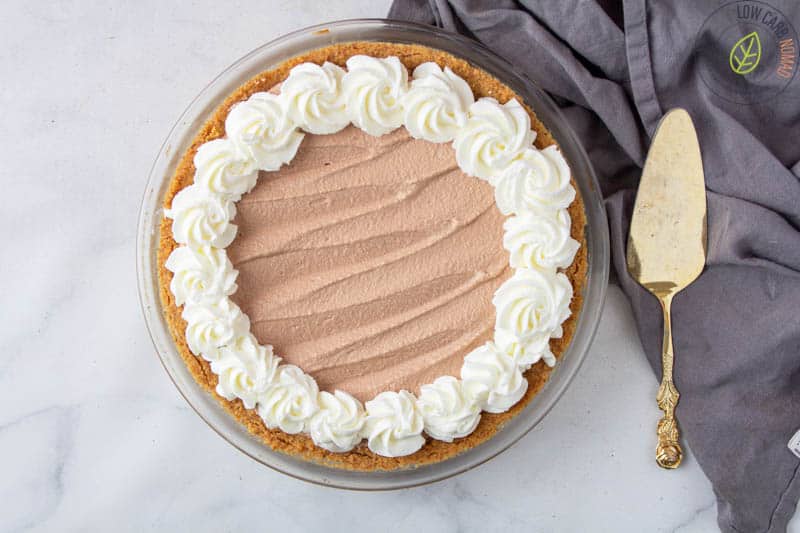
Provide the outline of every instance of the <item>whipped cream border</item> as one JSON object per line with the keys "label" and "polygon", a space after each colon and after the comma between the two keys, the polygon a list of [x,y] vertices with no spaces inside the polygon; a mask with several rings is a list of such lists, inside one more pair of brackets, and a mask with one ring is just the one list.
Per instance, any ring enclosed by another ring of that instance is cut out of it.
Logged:
{"label": "whipped cream border", "polygon": [[[523,397],[529,384],[522,373],[541,360],[550,366],[556,364],[548,342],[563,335],[561,324],[570,316],[571,284],[561,270],[571,265],[580,244],[570,237],[571,222],[566,210],[575,197],[566,160],[554,145],[539,151],[533,144],[535,137],[527,111],[515,98],[503,104],[488,96],[476,100],[467,82],[450,70],[430,61],[416,67],[411,75],[397,57],[378,58],[360,55],[347,60],[347,70],[331,63],[295,65],[278,94],[259,92],[232,107],[225,122],[226,136],[201,145],[196,154],[194,183],[178,192],[164,216],[172,220],[172,236],[179,245],[164,264],[174,274],[170,286],[187,324],[185,335],[192,353],[209,361],[218,379],[217,394],[229,400],[239,398],[247,409],[255,409],[266,425],[290,433],[307,433],[317,446],[336,453],[348,452],[366,438],[369,449],[380,456],[395,457],[415,453],[426,443],[422,433],[447,443],[470,434],[478,424],[481,412],[506,412]],[[376,137],[404,125],[413,137],[435,143],[452,142],[460,170],[494,185],[497,207],[506,217],[504,246],[508,249],[513,275],[496,290],[493,300],[496,309],[495,338],[466,355],[459,378],[445,375],[422,387],[419,398],[406,390],[383,392],[363,404],[345,391],[320,391],[315,380],[295,365],[282,364],[271,345],[260,345],[250,331],[249,319],[228,296],[236,292],[236,272],[224,251],[235,237],[235,203],[255,186],[259,171],[275,171],[293,159],[305,133],[332,134],[351,124]]]}

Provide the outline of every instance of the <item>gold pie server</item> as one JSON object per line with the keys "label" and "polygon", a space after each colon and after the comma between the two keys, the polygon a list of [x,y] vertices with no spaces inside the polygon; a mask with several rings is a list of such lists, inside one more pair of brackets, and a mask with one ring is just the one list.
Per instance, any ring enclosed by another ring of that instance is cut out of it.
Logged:
{"label": "gold pie server", "polygon": [[703,168],[699,144],[692,120],[685,110],[677,108],[670,111],[661,119],[648,154],[636,198],[627,245],[627,265],[629,273],[639,283],[658,298],[663,311],[662,379],[657,395],[657,404],[664,414],[657,427],[656,461],[662,468],[673,469],[680,464],[683,456],[675,410],[679,397],[673,378],[674,355],[672,342],[671,305],[674,296],[697,278],[704,268],[706,251],[706,199]]}

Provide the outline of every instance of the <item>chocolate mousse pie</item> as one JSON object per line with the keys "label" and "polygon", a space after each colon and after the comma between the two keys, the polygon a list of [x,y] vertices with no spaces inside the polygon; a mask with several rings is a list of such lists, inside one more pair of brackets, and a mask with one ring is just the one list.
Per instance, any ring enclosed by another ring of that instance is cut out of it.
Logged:
{"label": "chocolate mousse pie", "polygon": [[583,205],[563,156],[546,128],[521,98],[495,77],[448,53],[416,45],[353,41],[302,54],[252,78],[228,96],[201,127],[174,174],[164,201],[164,218],[160,228],[159,277],[164,312],[177,347],[196,381],[219,401],[233,417],[274,450],[340,468],[359,470],[391,470],[443,461],[489,439],[536,396],[571,340],[580,309],[586,272]]}

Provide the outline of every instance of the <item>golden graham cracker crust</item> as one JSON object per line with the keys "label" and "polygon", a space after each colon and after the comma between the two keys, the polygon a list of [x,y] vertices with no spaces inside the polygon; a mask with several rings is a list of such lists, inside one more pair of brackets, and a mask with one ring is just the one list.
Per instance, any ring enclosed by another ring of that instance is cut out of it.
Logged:
{"label": "golden graham cracker crust", "polygon": [[[178,246],[172,236],[171,221],[162,218],[158,256],[160,293],[165,316],[179,353],[196,381],[253,434],[274,450],[332,467],[361,471],[386,470],[413,467],[439,462],[464,452],[488,440],[508,421],[518,414],[543,387],[552,370],[541,361],[524,374],[530,385],[525,396],[507,412],[499,414],[482,413],[480,423],[474,432],[464,438],[448,443],[426,437],[426,444],[415,454],[394,458],[382,457],[371,452],[364,441],[351,451],[343,454],[329,452],[316,446],[307,435],[289,435],[277,429],[269,430],[255,411],[245,409],[240,400],[229,401],[216,394],[217,377],[212,371],[208,362],[191,354],[185,340],[186,325],[169,287],[173,275],[163,266],[171,252]],[[224,123],[231,106],[256,92],[267,91],[284,80],[294,65],[306,62],[321,64],[330,61],[343,67],[350,56],[361,54],[376,57],[397,56],[410,72],[421,63],[433,61],[443,67],[447,66],[468,82],[476,98],[490,96],[503,103],[517,96],[513,91],[491,75],[448,53],[418,45],[372,42],[354,42],[333,45],[300,55],[252,78],[227,97],[196,135],[191,146],[181,158],[163,201],[164,208],[169,207],[175,194],[193,182],[194,172],[193,157],[198,147],[206,142],[224,136]],[[563,324],[564,336],[550,341],[552,351],[559,359],[571,342],[582,305],[582,291],[587,272],[587,254],[584,228],[586,221],[583,203],[579,192],[568,210],[572,220],[572,237],[582,244],[573,263],[565,272],[574,288],[574,296],[570,306],[573,315]],[[526,104],[531,120],[532,129],[537,133],[535,144],[539,150],[555,143],[554,138]]]}

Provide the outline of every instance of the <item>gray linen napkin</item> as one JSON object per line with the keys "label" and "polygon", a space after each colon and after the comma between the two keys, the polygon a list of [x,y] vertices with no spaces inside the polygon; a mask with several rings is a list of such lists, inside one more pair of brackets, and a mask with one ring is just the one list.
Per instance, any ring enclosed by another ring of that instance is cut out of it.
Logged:
{"label": "gray linen napkin", "polygon": [[708,195],[709,246],[706,272],[675,299],[673,306],[677,384],[682,395],[677,413],[686,439],[713,486],[718,500],[718,522],[723,532],[784,531],[800,496],[800,460],[791,453],[786,444],[800,427],[800,145],[800,76],[796,76],[800,3],[795,0],[731,1],[562,0],[544,1],[395,0],[388,17],[430,24],[473,37],[503,57],[553,96],[583,142],[600,178],[607,203],[617,281],[631,301],[644,349],[656,373],[660,376],[662,320],[658,302],[629,278],[624,261],[628,224],[638,180],[652,134],[664,111],[677,105],[688,109],[696,124],[703,153]]}

